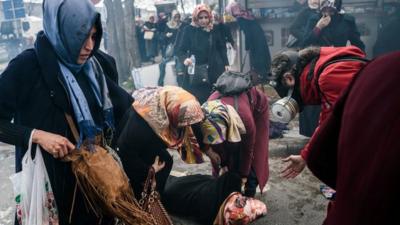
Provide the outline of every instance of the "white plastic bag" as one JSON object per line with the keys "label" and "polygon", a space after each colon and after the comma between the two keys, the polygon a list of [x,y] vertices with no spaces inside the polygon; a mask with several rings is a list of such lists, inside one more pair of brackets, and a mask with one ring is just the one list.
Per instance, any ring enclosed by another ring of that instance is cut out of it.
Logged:
{"label": "white plastic bag", "polygon": [[26,225],[59,225],[58,214],[56,204],[51,186],[42,155],[39,145],[35,148],[36,151],[34,160],[31,156],[31,140],[28,149],[25,154],[22,161],[22,171],[11,176],[10,178],[13,184],[17,211],[17,219],[19,224]]}
{"label": "white plastic bag", "polygon": [[236,51],[231,44],[232,43],[227,43],[226,45],[227,49],[227,53],[228,61],[230,66],[234,65],[236,57],[237,52]]}
{"label": "white plastic bag", "polygon": [[135,89],[139,89],[144,87],[143,83],[141,79],[140,73],[140,69],[138,68],[133,68],[132,72],[131,70],[131,75],[134,83]]}

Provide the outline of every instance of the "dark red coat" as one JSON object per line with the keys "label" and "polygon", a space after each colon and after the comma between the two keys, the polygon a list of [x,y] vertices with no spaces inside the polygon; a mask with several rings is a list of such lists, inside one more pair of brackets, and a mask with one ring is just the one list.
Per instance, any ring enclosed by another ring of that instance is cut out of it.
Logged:
{"label": "dark red coat", "polygon": [[[241,155],[239,173],[243,176],[248,176],[251,167],[254,168],[261,191],[262,191],[265,186],[269,176],[268,152],[269,130],[269,124],[268,101],[267,96],[260,92],[254,87],[249,92],[252,103],[250,104],[248,95],[246,93],[242,93],[238,98],[238,113],[244,124],[246,129],[246,134],[242,136],[243,138],[241,145]],[[231,96],[221,97],[221,101],[234,107],[234,97]],[[218,92],[214,92],[208,99],[211,100],[218,99],[220,95]]]}
{"label": "dark red coat", "polygon": [[314,174],[324,182],[336,189],[336,200],[329,211],[324,225],[361,225],[400,224],[400,218],[398,214],[400,175],[399,165],[400,153],[400,90],[399,86],[400,80],[400,51],[377,58],[368,64],[359,74],[344,95],[337,102],[330,117],[321,126],[318,137],[314,138],[310,144],[309,151],[308,166]]}

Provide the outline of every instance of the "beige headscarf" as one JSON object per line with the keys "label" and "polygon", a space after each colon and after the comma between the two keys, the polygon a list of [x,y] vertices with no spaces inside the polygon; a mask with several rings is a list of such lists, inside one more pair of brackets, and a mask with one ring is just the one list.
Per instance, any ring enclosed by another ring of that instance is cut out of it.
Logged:
{"label": "beige headscarf", "polygon": [[[146,121],[153,130],[164,142],[169,148],[177,149],[181,153],[182,159],[189,163],[201,163],[203,159],[200,149],[190,125],[203,121],[204,115],[198,101],[193,95],[181,88],[174,86],[165,86],[163,87],[153,87],[143,88],[135,91],[133,94],[134,100],[133,107],[138,114]],[[184,147],[184,153],[182,150]]]}
{"label": "beige headscarf", "polygon": [[173,10],[171,14],[171,17],[167,24],[168,27],[172,29],[178,29],[182,23],[180,20],[178,23],[177,23],[174,18],[176,15],[180,15],[180,14],[177,10]]}

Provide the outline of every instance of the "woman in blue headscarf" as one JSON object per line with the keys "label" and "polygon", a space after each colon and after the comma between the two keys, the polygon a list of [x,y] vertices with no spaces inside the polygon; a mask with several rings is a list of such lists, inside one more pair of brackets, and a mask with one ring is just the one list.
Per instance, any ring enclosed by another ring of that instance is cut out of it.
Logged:
{"label": "woman in blue headscarf", "polygon": [[[100,17],[90,0],[48,0],[43,2],[44,31],[39,32],[33,49],[27,49],[11,61],[6,69],[0,77],[0,141],[11,144],[16,146],[16,171],[21,171],[21,160],[27,149],[29,143],[38,144],[41,148],[46,167],[52,187],[59,214],[59,224],[109,224],[112,218],[96,216],[84,202],[84,198],[79,189],[74,191],[76,181],[72,173],[71,164],[60,160],[84,141],[94,142],[95,136],[102,134],[106,142],[112,146],[118,134],[117,125],[123,114],[133,101],[130,95],[113,82],[117,76],[114,62],[112,58],[98,50],[102,34]],[[76,143],[73,138],[66,119],[65,114],[71,115],[75,121],[79,130],[79,139]]]}

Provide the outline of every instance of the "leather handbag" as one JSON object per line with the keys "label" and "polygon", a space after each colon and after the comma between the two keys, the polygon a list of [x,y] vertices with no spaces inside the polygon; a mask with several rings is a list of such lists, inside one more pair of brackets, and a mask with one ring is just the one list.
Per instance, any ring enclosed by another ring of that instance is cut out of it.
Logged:
{"label": "leather handbag", "polygon": [[[124,171],[114,151],[109,147],[104,144],[101,136],[96,136],[95,144],[89,145],[85,140],[80,148],[73,151],[62,160],[71,162],[72,171],[76,178],[73,204],[71,210],[70,215],[72,215],[76,194],[77,187],[79,187],[89,206],[99,217],[106,215],[114,217],[118,219],[127,225],[133,225],[137,224],[150,225],[154,224],[151,215],[143,210],[135,198],[127,176]],[[67,121],[76,141],[79,141],[79,135],[71,115],[65,114]]]}
{"label": "leather handbag", "polygon": [[141,200],[139,202],[143,210],[150,214],[153,218],[154,225],[173,225],[172,221],[166,210],[163,205],[160,199],[160,195],[155,189],[156,187],[155,172],[153,167],[150,167],[147,178],[145,182],[144,188],[142,194]]}
{"label": "leather handbag", "polygon": [[193,86],[204,85],[202,84],[207,84],[209,83],[208,70],[208,64],[205,64],[201,65],[195,65],[195,71],[194,75],[189,75],[190,80],[190,84]]}

